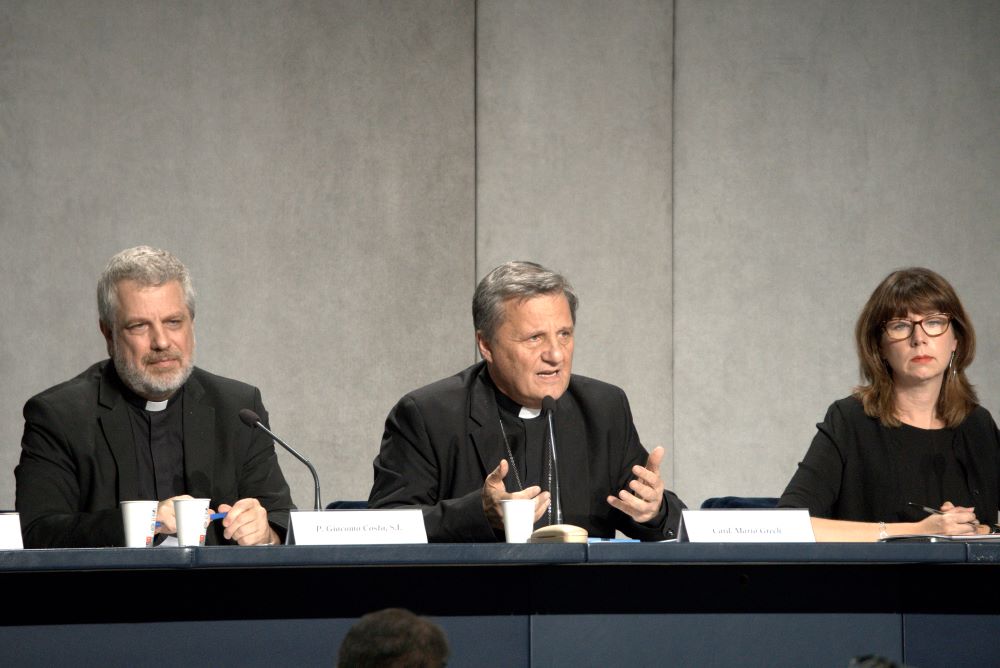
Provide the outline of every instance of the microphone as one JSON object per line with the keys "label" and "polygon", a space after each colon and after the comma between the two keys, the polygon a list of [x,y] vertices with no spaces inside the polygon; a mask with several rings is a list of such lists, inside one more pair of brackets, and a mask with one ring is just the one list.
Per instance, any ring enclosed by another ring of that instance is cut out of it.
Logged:
{"label": "microphone", "polygon": [[552,478],[550,486],[550,491],[552,494],[552,502],[555,518],[555,524],[562,524],[562,510],[556,449],[553,416],[556,409],[556,402],[551,396],[547,395],[542,398],[542,410],[546,413],[548,427],[551,459],[551,472]]}
{"label": "microphone", "polygon": [[314,482],[315,493],[314,502],[314,509],[318,511],[322,509],[321,505],[320,484],[318,475],[316,470],[310,461],[280,439],[262,423],[259,416],[253,411],[249,409],[241,409],[239,412],[239,418],[243,423],[252,428],[259,428],[270,436],[297,459],[307,466],[312,475]]}

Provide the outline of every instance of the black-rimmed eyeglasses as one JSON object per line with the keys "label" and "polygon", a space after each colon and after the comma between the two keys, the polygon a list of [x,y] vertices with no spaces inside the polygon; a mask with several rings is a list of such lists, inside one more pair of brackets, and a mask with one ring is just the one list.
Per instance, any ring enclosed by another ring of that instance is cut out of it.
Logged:
{"label": "black-rimmed eyeglasses", "polygon": [[926,335],[930,337],[938,337],[947,332],[950,325],[951,318],[949,314],[940,313],[927,316],[920,320],[913,321],[906,319],[892,319],[885,322],[883,328],[890,340],[903,340],[909,338],[913,333],[915,326],[919,325]]}

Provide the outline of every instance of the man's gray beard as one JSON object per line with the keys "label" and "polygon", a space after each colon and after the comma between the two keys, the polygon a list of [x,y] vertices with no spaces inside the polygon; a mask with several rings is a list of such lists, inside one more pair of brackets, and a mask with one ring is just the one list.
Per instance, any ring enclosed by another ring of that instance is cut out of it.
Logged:
{"label": "man's gray beard", "polygon": [[120,346],[114,345],[114,351],[113,360],[117,373],[126,386],[138,395],[145,398],[171,395],[184,385],[193,370],[194,360],[194,350],[192,353],[190,362],[169,376],[161,377],[156,377],[140,368],[132,366],[122,353]]}

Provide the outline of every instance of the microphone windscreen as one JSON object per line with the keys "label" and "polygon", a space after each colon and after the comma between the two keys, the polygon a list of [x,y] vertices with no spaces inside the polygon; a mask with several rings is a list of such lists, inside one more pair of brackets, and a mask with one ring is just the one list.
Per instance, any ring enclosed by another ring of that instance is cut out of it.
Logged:
{"label": "microphone windscreen", "polygon": [[542,400],[541,404],[543,412],[550,412],[554,413],[556,408],[556,401],[550,396],[546,395]]}
{"label": "microphone windscreen", "polygon": [[239,412],[239,416],[242,422],[253,429],[260,420],[259,416],[253,411],[249,409],[241,409]]}

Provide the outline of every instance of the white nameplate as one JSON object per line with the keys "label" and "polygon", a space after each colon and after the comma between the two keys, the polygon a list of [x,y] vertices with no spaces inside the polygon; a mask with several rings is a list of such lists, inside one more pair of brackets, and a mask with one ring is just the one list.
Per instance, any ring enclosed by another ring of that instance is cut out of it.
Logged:
{"label": "white nameplate", "polygon": [[682,511],[681,526],[679,532],[680,542],[719,543],[760,543],[767,542],[790,543],[813,543],[815,539],[807,509],[686,509]]}
{"label": "white nameplate", "polygon": [[286,543],[300,545],[360,545],[383,544],[425,544],[427,539],[422,510],[415,508],[404,509],[303,511],[292,511]]}
{"label": "white nameplate", "polygon": [[23,549],[23,545],[19,517],[19,513],[2,513],[0,516],[0,549],[7,550],[18,550]]}

